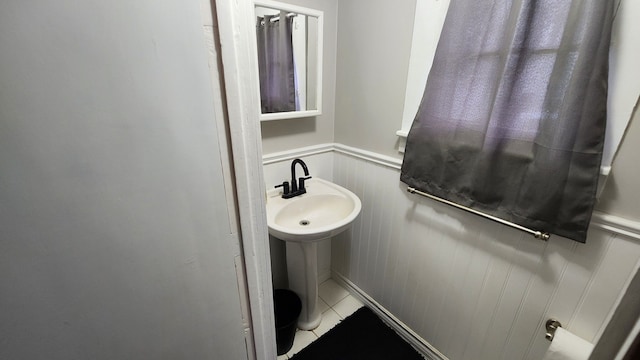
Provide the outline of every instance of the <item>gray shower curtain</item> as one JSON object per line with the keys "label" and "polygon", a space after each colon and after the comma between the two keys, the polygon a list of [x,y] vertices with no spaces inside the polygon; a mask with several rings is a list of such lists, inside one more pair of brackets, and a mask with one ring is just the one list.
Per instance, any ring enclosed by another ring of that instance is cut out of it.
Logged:
{"label": "gray shower curtain", "polygon": [[610,0],[452,0],[450,5],[420,108],[408,136],[401,176],[403,182],[420,190],[533,229],[557,234],[584,243],[594,204],[604,139],[607,93],[608,53],[614,5]]}
{"label": "gray shower curtain", "polygon": [[282,12],[278,15],[258,17],[256,27],[260,84],[261,108],[263,114],[268,113],[292,111],[296,111],[295,78],[292,39],[292,27],[293,19],[287,16],[287,12]]}

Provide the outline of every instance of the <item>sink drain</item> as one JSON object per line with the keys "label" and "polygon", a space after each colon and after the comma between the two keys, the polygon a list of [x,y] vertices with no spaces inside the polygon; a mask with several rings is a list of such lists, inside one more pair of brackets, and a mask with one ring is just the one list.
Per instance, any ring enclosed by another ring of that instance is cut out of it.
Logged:
{"label": "sink drain", "polygon": [[310,223],[310,221],[308,220],[301,220],[299,223],[300,225],[305,226],[309,225]]}

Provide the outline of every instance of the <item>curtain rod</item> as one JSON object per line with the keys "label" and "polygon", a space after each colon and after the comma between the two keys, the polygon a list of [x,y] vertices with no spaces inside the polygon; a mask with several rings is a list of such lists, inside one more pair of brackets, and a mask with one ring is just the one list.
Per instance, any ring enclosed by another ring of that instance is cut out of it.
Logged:
{"label": "curtain rod", "polygon": [[421,191],[416,189],[412,187],[407,187],[407,191],[413,194],[417,194],[460,209],[483,217],[494,221],[517,229],[528,233],[532,235],[537,239],[541,240],[546,241],[550,238],[550,234],[546,232],[538,231],[527,228],[522,226],[499,218],[467,207],[432,195]]}
{"label": "curtain rod", "polygon": [[[278,15],[271,18],[270,19],[271,22],[274,22],[279,20],[280,19],[280,15]],[[286,16],[288,18],[295,17],[299,14],[293,13],[287,13]],[[263,17],[262,17],[263,19],[265,18]]]}

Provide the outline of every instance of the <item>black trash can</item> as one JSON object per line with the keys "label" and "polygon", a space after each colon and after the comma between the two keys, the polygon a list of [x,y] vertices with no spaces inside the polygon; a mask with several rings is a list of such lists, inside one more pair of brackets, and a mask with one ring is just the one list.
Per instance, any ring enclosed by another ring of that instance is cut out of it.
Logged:
{"label": "black trash can", "polygon": [[276,331],[277,355],[282,355],[288,352],[292,347],[296,330],[297,320],[301,311],[301,301],[295,292],[285,289],[276,289],[274,292],[274,307]]}

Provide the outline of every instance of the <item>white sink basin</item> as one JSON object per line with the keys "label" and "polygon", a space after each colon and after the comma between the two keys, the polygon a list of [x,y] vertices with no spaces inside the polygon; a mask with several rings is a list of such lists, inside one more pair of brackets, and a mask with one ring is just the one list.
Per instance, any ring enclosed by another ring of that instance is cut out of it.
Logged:
{"label": "white sink basin", "polygon": [[281,191],[277,189],[270,190],[267,195],[267,220],[270,234],[282,240],[300,242],[310,242],[317,241],[331,237],[347,229],[360,212],[361,208],[361,203],[358,197],[350,191],[340,186],[318,178],[313,178],[306,181],[305,186],[307,193],[299,196],[288,199],[281,198]]}

